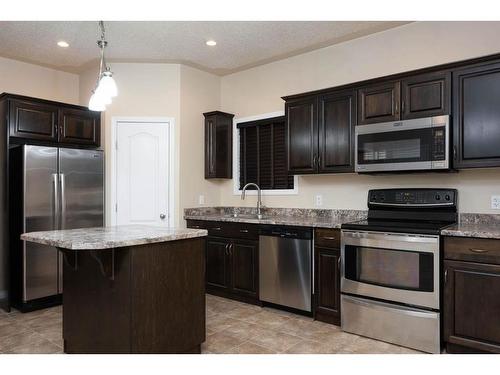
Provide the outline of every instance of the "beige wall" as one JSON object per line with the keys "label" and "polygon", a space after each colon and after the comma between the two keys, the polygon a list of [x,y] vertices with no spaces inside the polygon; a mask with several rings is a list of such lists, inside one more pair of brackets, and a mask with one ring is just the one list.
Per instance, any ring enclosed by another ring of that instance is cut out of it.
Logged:
{"label": "beige wall", "polygon": [[[106,173],[106,223],[110,225],[111,199],[111,191],[110,187],[111,177],[111,126],[113,117],[170,117],[175,119],[175,144],[180,145],[180,65],[176,64],[119,63],[111,64],[119,91],[118,95],[107,108],[103,115],[103,131],[102,146],[105,151],[106,159],[105,165]],[[80,103],[87,106],[91,91],[94,87],[97,76],[97,70],[93,69],[80,74]],[[175,200],[174,225],[178,225],[180,216],[179,195],[180,188],[179,181],[179,150],[178,147],[174,162],[175,190]]]}
{"label": "beige wall", "polygon": [[74,104],[79,104],[79,77],[78,75],[47,68],[10,59],[0,57],[0,93],[5,92],[22,95]]}
{"label": "beige wall", "polygon": [[[72,74],[14,60],[0,57],[0,93],[5,92],[64,102],[74,104],[78,104],[79,98],[79,79],[78,75]],[[6,282],[3,270],[7,267],[6,262],[6,258],[7,254],[0,249],[0,299],[4,298],[6,294],[5,286]],[[0,238],[0,243],[4,243],[4,239]],[[0,233],[1,238],[4,233]]]}
{"label": "beige wall", "polygon": [[[199,195],[204,195],[205,206],[219,205],[220,200],[220,181],[204,180],[204,120],[203,113],[220,108],[220,77],[189,67],[181,65],[181,69],[180,130],[181,135],[180,142],[180,205],[181,209],[198,206]],[[181,219],[180,224],[186,223]]]}
{"label": "beige wall", "polygon": [[[500,22],[418,22],[301,55],[222,77],[221,88],[221,110],[234,113],[238,118],[283,110],[281,96],[319,89],[429,66],[500,52],[498,37],[500,33]],[[380,187],[443,186],[459,188],[460,194],[460,208],[462,212],[483,212],[500,213],[490,209],[490,194],[500,194],[500,169],[465,171],[456,174],[441,174],[378,176],[345,175],[309,176],[299,177],[299,194],[292,196],[264,196],[264,204],[268,206],[285,207],[314,207],[315,194],[323,194],[323,208],[366,208],[367,189]],[[239,205],[243,203],[238,196],[233,195],[233,181],[227,181],[222,184],[220,204],[225,205]],[[253,205],[256,200],[252,198],[246,200],[244,204]]]}

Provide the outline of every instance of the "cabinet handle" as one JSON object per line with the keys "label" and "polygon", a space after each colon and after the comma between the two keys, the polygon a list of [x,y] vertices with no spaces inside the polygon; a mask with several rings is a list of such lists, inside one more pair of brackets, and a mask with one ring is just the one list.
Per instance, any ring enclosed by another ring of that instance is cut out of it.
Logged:
{"label": "cabinet handle", "polygon": [[316,160],[317,158],[315,154],[313,157],[313,166],[312,164],[313,169],[316,169],[316,164],[317,166]]}
{"label": "cabinet handle", "polygon": [[405,111],[405,103],[404,99],[401,103],[401,112],[404,113]]}
{"label": "cabinet handle", "polygon": [[211,230],[220,231],[221,229],[221,227],[215,227],[210,229],[213,229]]}
{"label": "cabinet handle", "polygon": [[457,158],[457,148],[455,145],[453,148],[453,157],[455,161]]}
{"label": "cabinet handle", "polygon": [[229,246],[229,255],[232,255],[233,249],[234,244],[232,242]]}
{"label": "cabinet handle", "polygon": [[399,104],[397,101],[395,104],[395,114],[397,115],[399,112]]}
{"label": "cabinet handle", "polygon": [[248,233],[249,232],[248,229],[240,229],[240,233]]}
{"label": "cabinet handle", "polygon": [[229,243],[225,245],[225,254],[228,255],[229,255],[229,248],[230,244]]}
{"label": "cabinet handle", "polygon": [[321,155],[319,155],[317,159],[318,168],[322,167],[321,166]]}
{"label": "cabinet handle", "polygon": [[330,236],[325,236],[323,237],[322,238],[322,239],[327,240],[336,240],[336,237]]}
{"label": "cabinet handle", "polygon": [[484,249],[472,248],[468,249],[472,252],[477,253],[486,253],[490,251],[486,249]]}
{"label": "cabinet handle", "polygon": [[200,226],[198,225],[192,225],[191,228],[194,229],[200,229]]}
{"label": "cabinet handle", "polygon": [[447,278],[448,270],[446,269],[444,273],[444,283],[446,286],[447,282]]}
{"label": "cabinet handle", "polygon": [[341,268],[341,257],[339,257],[338,260],[337,264],[338,262],[338,269],[340,272]]}

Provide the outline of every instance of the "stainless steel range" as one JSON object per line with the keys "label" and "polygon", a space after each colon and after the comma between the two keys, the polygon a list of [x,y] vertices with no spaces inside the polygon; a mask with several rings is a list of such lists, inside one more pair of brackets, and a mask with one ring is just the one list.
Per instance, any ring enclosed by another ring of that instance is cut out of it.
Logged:
{"label": "stainless steel range", "polygon": [[456,222],[457,216],[457,191],[453,189],[383,189],[368,191],[368,219],[342,225],[341,266],[341,324],[343,330],[432,353],[439,353],[441,348],[440,329],[440,230]]}

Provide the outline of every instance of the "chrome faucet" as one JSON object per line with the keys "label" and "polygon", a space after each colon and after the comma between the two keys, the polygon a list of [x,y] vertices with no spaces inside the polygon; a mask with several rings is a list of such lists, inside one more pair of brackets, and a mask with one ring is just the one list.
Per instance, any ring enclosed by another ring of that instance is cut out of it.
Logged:
{"label": "chrome faucet", "polygon": [[246,199],[245,198],[246,189],[250,186],[252,186],[256,187],[258,192],[257,207],[257,217],[258,219],[262,219],[261,209],[262,205],[261,194],[261,190],[259,186],[257,184],[253,183],[248,183],[243,187],[241,197],[242,200]]}

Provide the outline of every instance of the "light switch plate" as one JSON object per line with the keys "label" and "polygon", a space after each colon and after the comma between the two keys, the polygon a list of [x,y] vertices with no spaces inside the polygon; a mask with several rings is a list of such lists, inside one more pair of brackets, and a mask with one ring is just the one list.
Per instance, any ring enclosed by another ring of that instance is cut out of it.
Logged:
{"label": "light switch plate", "polygon": [[492,195],[491,198],[491,209],[496,209],[500,210],[500,195]]}
{"label": "light switch plate", "polygon": [[322,195],[316,195],[315,199],[315,203],[317,207],[321,207],[323,204]]}
{"label": "light switch plate", "polygon": [[199,205],[204,205],[205,203],[205,199],[204,195],[199,195]]}

